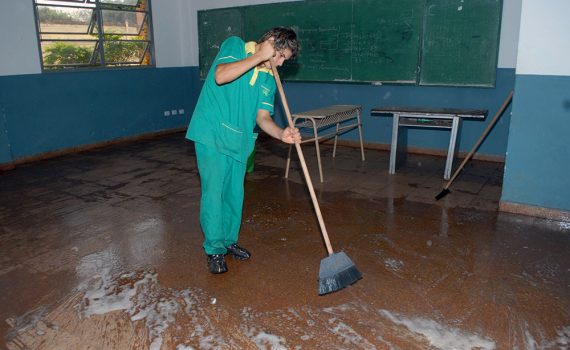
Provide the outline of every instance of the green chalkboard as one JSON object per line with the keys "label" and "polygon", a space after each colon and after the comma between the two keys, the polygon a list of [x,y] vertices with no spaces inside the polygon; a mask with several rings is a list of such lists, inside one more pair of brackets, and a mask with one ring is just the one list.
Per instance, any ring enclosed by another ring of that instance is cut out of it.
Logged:
{"label": "green chalkboard", "polygon": [[248,41],[256,41],[267,29],[277,26],[293,27],[297,31],[301,44],[301,52],[296,60],[287,61],[281,69],[281,77],[286,80],[309,81],[328,81],[399,83],[435,85],[493,86],[495,78],[502,0],[382,0],[308,0],[199,11],[200,63],[201,78],[205,77],[221,42],[230,35],[237,35]]}
{"label": "green chalkboard", "polygon": [[[423,21],[424,0],[311,0],[236,7],[232,9],[241,13],[244,31],[244,39],[257,41],[262,34],[271,27],[286,26],[294,28],[298,34],[302,50],[296,60],[287,61],[281,69],[281,77],[286,80],[311,81],[386,82],[416,83],[417,77],[417,65],[419,54],[421,25]],[[209,42],[208,48],[215,47],[214,43],[224,37],[224,33],[219,33],[224,27],[205,27],[201,19],[198,24],[204,27],[200,32],[212,38],[200,40]],[[209,65],[204,64],[208,57],[213,60],[215,52],[206,52],[201,56],[201,76],[205,77]],[[218,17],[222,14],[220,10],[199,11],[199,19],[206,17]],[[219,24],[226,23],[221,19]]]}
{"label": "green chalkboard", "polygon": [[354,2],[352,42],[352,79],[359,81],[371,81],[415,83],[417,74],[420,43],[421,27],[423,20],[424,0],[363,0]]}
{"label": "green chalkboard", "polygon": [[245,34],[248,39],[256,40],[268,29],[277,25],[291,27],[295,29],[300,40],[301,52],[297,59],[286,62],[282,69],[283,79],[294,80],[324,81],[345,80],[351,80],[351,48],[352,0],[342,0],[328,1],[315,0],[311,1],[273,4],[245,7]]}
{"label": "green chalkboard", "polygon": [[199,48],[199,60],[200,74],[201,78],[205,78],[212,64],[214,58],[219,50],[221,43],[228,37],[233,35],[243,37],[243,17],[242,10],[238,8],[226,8],[220,9],[204,11],[198,11],[198,26]]}
{"label": "green chalkboard", "polygon": [[425,31],[422,48],[420,81],[420,85],[494,86],[498,51],[500,23],[502,4],[500,0],[453,1],[449,0],[427,0],[426,4],[425,25]]}

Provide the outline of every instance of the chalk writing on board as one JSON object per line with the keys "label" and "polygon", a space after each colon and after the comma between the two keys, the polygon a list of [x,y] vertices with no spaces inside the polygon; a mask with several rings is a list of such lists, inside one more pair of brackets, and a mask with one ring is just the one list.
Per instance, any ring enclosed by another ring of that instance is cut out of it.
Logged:
{"label": "chalk writing on board", "polygon": [[288,80],[313,81],[358,81],[376,83],[400,83],[426,85],[492,86],[494,82],[498,49],[498,37],[502,5],[502,0],[480,0],[474,1],[446,0],[311,0],[254,5],[199,11],[200,73],[203,78],[221,43],[229,34],[241,36],[245,40],[257,40],[266,29],[276,25],[292,27],[298,32],[302,50],[296,60],[283,64],[281,77]]}

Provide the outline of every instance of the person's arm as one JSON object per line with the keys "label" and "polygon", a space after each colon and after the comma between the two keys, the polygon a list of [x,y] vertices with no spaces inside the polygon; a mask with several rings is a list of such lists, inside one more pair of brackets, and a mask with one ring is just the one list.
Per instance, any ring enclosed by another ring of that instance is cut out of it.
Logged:
{"label": "person's arm", "polygon": [[259,109],[257,114],[256,121],[258,126],[265,132],[271,136],[284,142],[289,144],[298,143],[302,140],[298,129],[296,128],[287,127],[284,129],[278,126],[271,117],[269,111],[263,109]]}
{"label": "person's arm", "polygon": [[273,44],[274,40],[272,39],[267,40],[260,44],[259,50],[254,54],[242,60],[229,63],[221,63],[216,67],[215,76],[216,83],[219,85],[225,84],[233,81],[254,67],[268,60],[276,54]]}

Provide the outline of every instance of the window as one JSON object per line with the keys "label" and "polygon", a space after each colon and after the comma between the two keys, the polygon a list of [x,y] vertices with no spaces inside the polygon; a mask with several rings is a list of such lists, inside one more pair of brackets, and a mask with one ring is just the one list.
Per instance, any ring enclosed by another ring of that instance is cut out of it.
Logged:
{"label": "window", "polygon": [[150,0],[33,0],[34,4],[36,23],[41,56],[42,68],[46,71],[95,67],[142,66],[154,65],[151,26]]}

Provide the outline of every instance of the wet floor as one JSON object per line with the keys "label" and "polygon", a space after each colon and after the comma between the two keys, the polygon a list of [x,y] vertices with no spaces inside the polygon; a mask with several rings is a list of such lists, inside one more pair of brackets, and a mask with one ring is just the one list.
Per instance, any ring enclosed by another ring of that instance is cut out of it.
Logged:
{"label": "wet floor", "polygon": [[326,252],[308,192],[295,161],[288,181],[283,178],[287,147],[264,138],[258,142],[255,170],[245,178],[246,197],[240,243],[254,253],[247,263],[228,259],[229,273],[211,276],[206,266],[199,223],[199,182],[192,145],[180,133],[159,138],[119,145],[24,165],[0,175],[0,349],[487,349],[570,349],[570,224],[498,212],[503,164],[472,161],[452,186],[452,192],[440,201],[433,200],[443,187],[444,158],[411,154],[396,175],[387,175],[389,152],[366,150],[366,161],[361,162],[358,149],[340,147],[334,160],[331,146],[323,145],[324,183],[319,183],[313,147],[304,147],[324,219],[334,250],[346,252],[362,273],[364,278],[346,289],[324,296],[318,296],[317,269]]}

